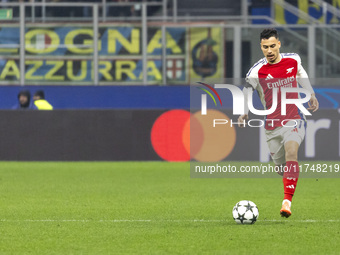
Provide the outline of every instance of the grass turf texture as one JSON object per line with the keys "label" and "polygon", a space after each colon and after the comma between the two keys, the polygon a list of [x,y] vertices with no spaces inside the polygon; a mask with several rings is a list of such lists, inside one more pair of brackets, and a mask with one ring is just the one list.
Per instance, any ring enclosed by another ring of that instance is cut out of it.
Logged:
{"label": "grass turf texture", "polygon": [[[339,219],[340,179],[300,179],[292,207],[293,215],[288,219],[282,219],[279,215],[283,193],[282,180],[275,179],[190,179],[189,163],[145,162],[92,162],[87,163],[41,162],[0,162],[0,170],[0,236],[0,254],[194,254],[338,254],[340,249],[340,224]],[[232,218],[232,207],[242,199],[253,200],[259,208],[260,214],[259,220],[253,225],[237,225]]]}

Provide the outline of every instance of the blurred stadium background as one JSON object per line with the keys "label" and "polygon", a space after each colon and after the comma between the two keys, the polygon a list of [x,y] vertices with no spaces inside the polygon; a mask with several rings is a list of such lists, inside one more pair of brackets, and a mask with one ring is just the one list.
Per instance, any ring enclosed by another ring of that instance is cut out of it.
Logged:
{"label": "blurred stadium background", "polygon": [[[187,0],[131,1],[64,1],[33,0],[29,1],[1,1],[0,56],[0,109],[2,110],[0,160],[155,160],[186,161],[190,160],[190,127],[188,123],[190,114],[190,87],[195,87],[200,80],[209,83],[231,83],[242,86],[246,71],[262,56],[259,46],[259,32],[266,27],[276,27],[279,31],[283,46],[281,52],[295,52],[299,54],[320,100],[321,110],[310,119],[305,145],[300,154],[300,159],[338,160],[340,153],[339,139],[340,59],[340,2],[336,0],[323,1],[319,0],[271,0],[235,1],[231,0],[191,1]],[[243,134],[238,130],[232,130],[230,135],[218,142],[230,144],[221,157],[228,160],[240,160],[269,161],[268,151],[264,150],[261,132],[253,130]],[[38,89],[44,90],[48,101],[54,106],[54,111],[46,112],[9,110],[17,103],[17,93],[26,88],[33,94]],[[251,140],[250,152],[245,156],[239,144]],[[226,100],[227,114],[232,105],[230,100]],[[202,157],[196,160],[215,160]]]}
{"label": "blurred stadium background", "polygon": [[[309,118],[305,141],[299,152],[299,163],[313,163],[339,170],[340,144],[339,104],[340,100],[340,0],[239,0],[170,0],[138,1],[126,0],[78,1],[38,0],[22,1],[0,0],[0,7],[0,234],[0,254],[339,254],[339,177],[339,171],[333,171],[333,176],[316,174],[318,178],[300,178],[297,193],[294,199],[293,216],[282,220],[279,214],[282,198],[282,181],[276,173],[274,178],[194,178],[189,168],[195,163],[222,160],[235,166],[259,166],[270,160],[262,129],[253,128],[243,129],[223,127],[223,131],[215,132],[208,121],[201,118],[197,102],[198,82],[242,85],[247,71],[262,55],[259,45],[259,33],[263,28],[276,27],[281,35],[282,51],[298,53],[315,89],[321,109]],[[21,90],[29,90],[31,94],[43,89],[47,100],[54,106],[54,111],[13,110]],[[240,226],[235,223],[231,214],[234,204],[243,199],[255,201],[260,211],[259,222],[250,226]],[[234,119],[231,96],[226,93],[222,96],[223,108],[217,107],[208,98],[209,116]]]}

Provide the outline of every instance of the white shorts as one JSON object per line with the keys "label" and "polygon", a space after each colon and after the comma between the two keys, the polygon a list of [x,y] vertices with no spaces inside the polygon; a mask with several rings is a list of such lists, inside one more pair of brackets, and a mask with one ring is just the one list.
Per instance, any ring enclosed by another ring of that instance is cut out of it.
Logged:
{"label": "white shorts", "polygon": [[[285,126],[276,128],[273,130],[267,130],[265,131],[267,142],[271,156],[275,164],[278,165],[284,164],[286,162],[285,157],[285,153],[284,144],[289,141],[296,141],[300,145],[305,137],[306,121],[304,120],[296,120],[297,124],[294,128],[295,121],[290,121],[285,124]],[[291,127],[284,127],[286,126],[293,126]]]}

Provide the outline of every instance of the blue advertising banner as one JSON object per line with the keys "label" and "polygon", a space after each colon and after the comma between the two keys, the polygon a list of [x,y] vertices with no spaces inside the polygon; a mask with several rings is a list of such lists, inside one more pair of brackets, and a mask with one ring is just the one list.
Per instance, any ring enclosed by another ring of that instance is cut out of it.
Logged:
{"label": "blue advertising banner", "polygon": [[[76,84],[93,84],[93,74],[92,70],[93,60],[93,28],[78,24],[72,24],[72,26],[58,26],[30,27],[26,28],[25,41],[25,52],[26,56],[25,65],[25,79],[27,84],[63,84],[67,85]],[[142,73],[142,56],[141,27],[135,26],[103,26],[99,28],[98,48],[99,60],[99,78],[100,84],[113,84],[123,82],[127,84],[141,84],[143,80]],[[173,83],[187,83],[188,78],[186,72],[188,59],[187,44],[187,28],[166,28],[166,69],[167,79]],[[1,27],[0,32],[0,84],[18,84],[20,75],[19,68],[19,27]],[[147,64],[148,82],[152,84],[160,84],[162,80],[162,37],[161,28],[151,27],[148,30],[147,50],[148,58]],[[3,46],[7,44],[18,45],[17,49]]]}

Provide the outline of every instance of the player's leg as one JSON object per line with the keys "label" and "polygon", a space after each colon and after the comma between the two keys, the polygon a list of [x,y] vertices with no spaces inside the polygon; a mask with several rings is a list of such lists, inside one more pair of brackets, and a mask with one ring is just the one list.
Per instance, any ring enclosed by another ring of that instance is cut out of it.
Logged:
{"label": "player's leg", "polygon": [[296,186],[298,180],[299,174],[298,155],[299,143],[295,141],[291,140],[292,141],[287,141],[284,146],[285,147],[286,169],[283,176],[284,188],[284,199],[291,201],[293,196],[295,192]]}
{"label": "player's leg", "polygon": [[284,195],[284,199],[282,205],[282,209],[281,207],[280,213],[282,217],[289,217],[291,214],[291,202],[296,189],[296,187],[299,175],[299,166],[297,160],[299,145],[300,144],[295,141],[287,141],[285,144],[285,150],[286,166],[285,170],[286,170],[283,175]]}
{"label": "player's leg", "polygon": [[291,141],[286,141],[284,145],[285,150],[285,154],[286,162],[289,161],[297,161],[298,159],[298,150],[300,145],[297,141],[293,140],[289,140]]}
{"label": "player's leg", "polygon": [[286,165],[286,163],[282,163],[284,164],[277,164],[275,165],[275,169],[276,173],[283,177],[284,172],[284,168]]}
{"label": "player's leg", "polygon": [[[269,148],[270,154],[276,166],[276,171],[279,175],[283,176],[284,175],[284,171],[283,171],[286,164],[285,146],[284,145],[283,133],[286,131],[281,128],[279,128],[269,131],[268,129],[266,132],[267,143]],[[283,206],[280,211],[281,216],[283,213],[285,217],[289,217],[291,215],[290,208],[290,201],[288,205],[288,200],[284,200],[283,204],[284,208]],[[289,142],[288,145],[290,144]]]}
{"label": "player's leg", "polygon": [[280,212],[282,217],[289,217],[291,214],[291,202],[295,192],[299,176],[298,151],[300,145],[304,138],[305,132],[305,127],[304,122],[302,119],[295,128],[288,128],[283,132],[284,142],[285,157],[286,163],[285,171],[283,177],[284,194],[284,198]]}
{"label": "player's leg", "polygon": [[269,150],[272,159],[275,164],[275,170],[279,175],[283,176],[283,171],[285,164],[285,153],[283,141],[279,129],[275,130],[266,130],[266,136],[267,140],[266,140]]}

